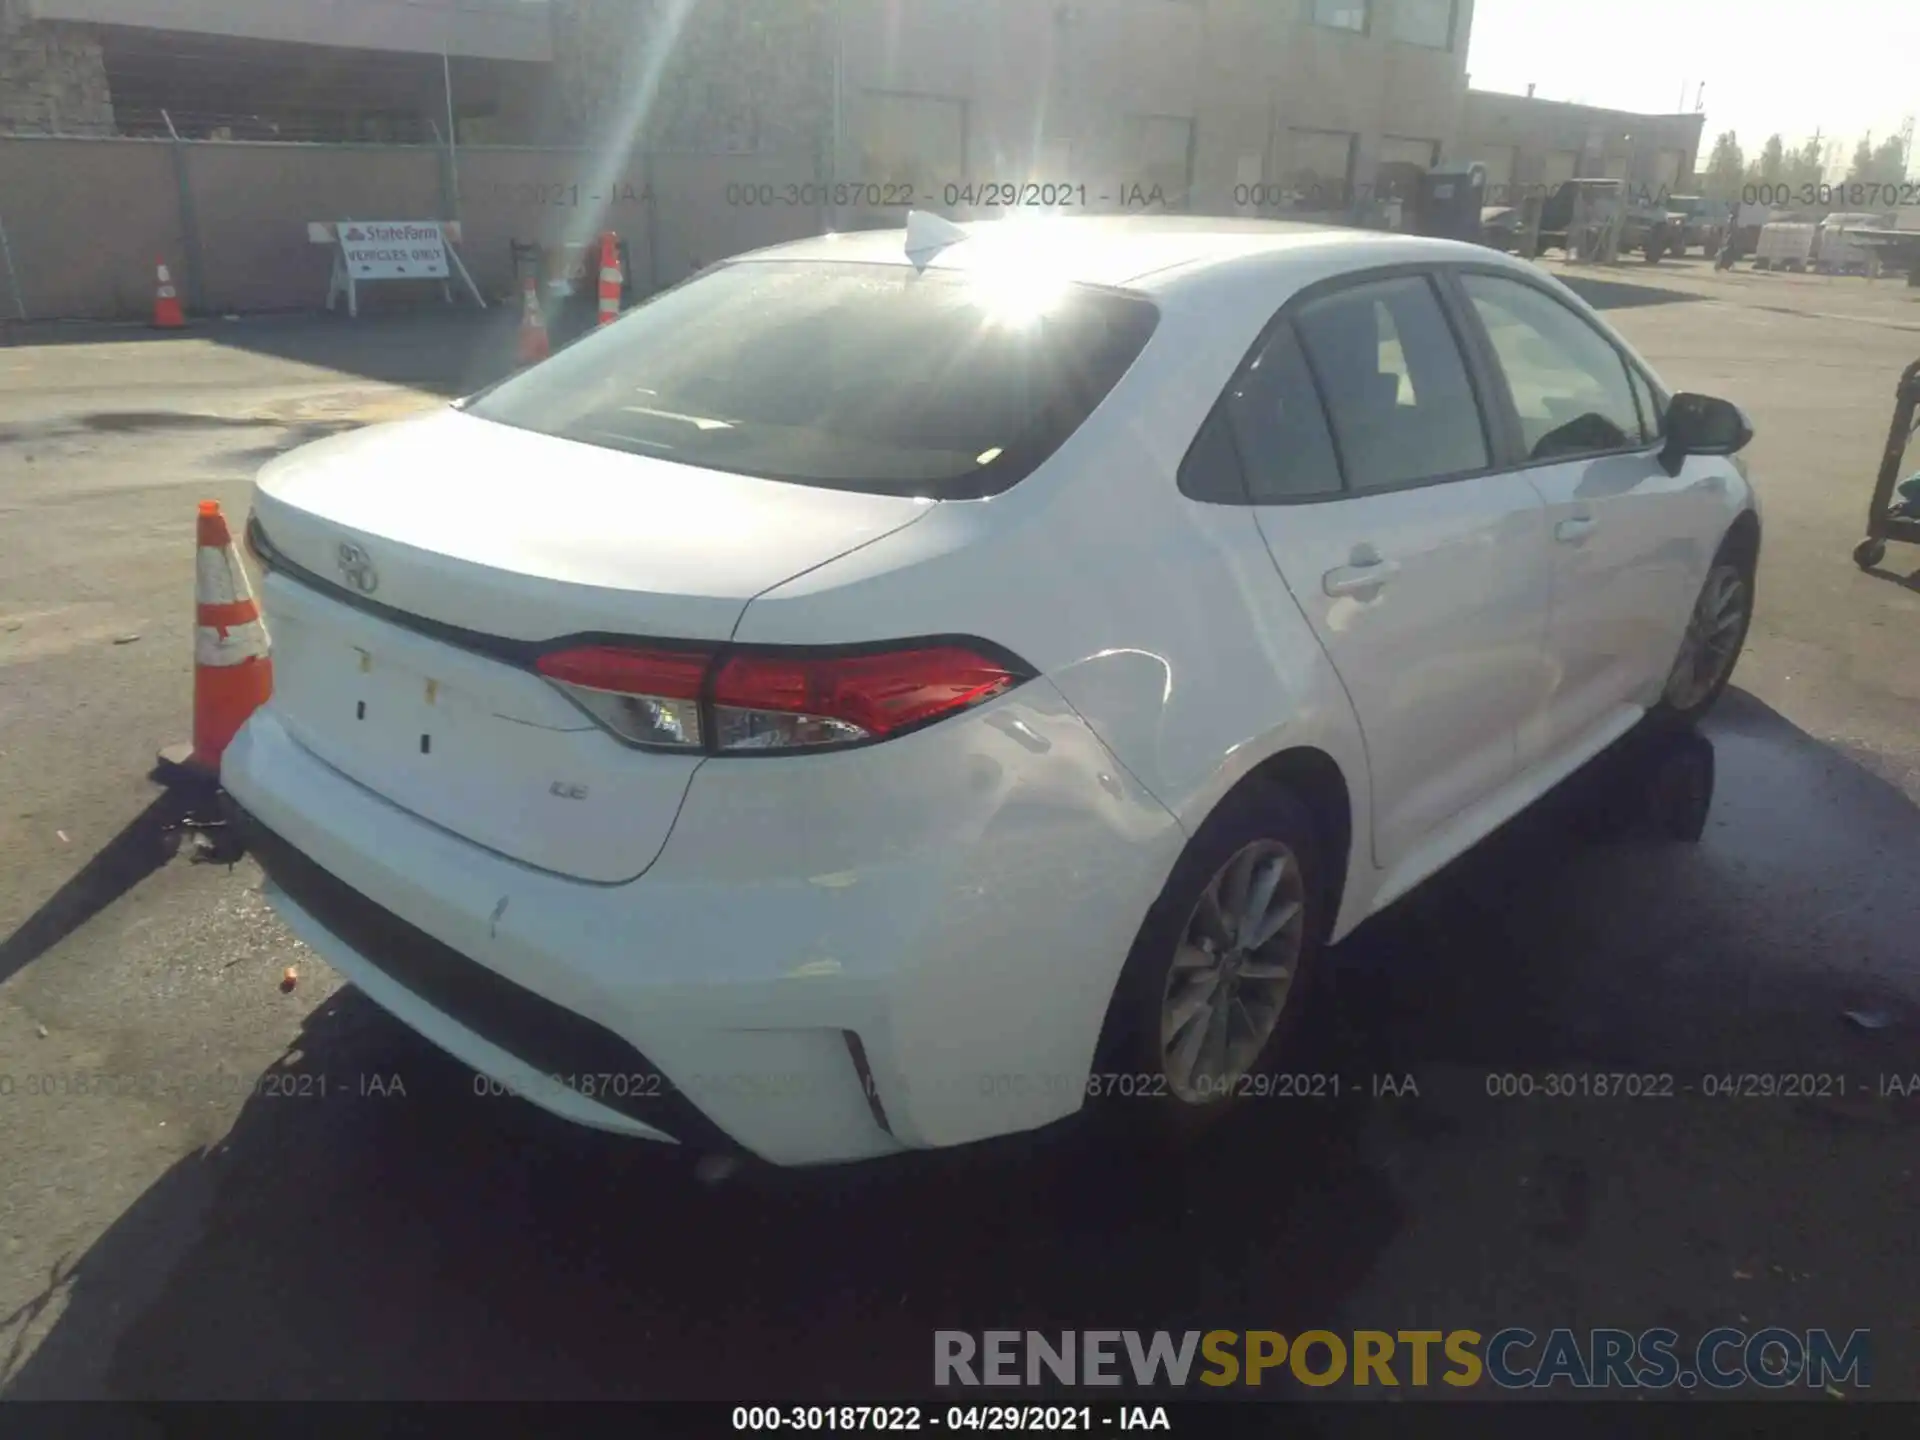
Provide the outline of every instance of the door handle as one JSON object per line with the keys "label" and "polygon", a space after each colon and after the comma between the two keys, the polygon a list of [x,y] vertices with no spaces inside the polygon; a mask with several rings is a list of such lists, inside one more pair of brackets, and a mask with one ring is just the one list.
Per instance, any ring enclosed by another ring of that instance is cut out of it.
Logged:
{"label": "door handle", "polygon": [[1560,521],[1555,527],[1555,538],[1559,543],[1577,544],[1590,536],[1597,526],[1597,522],[1592,516],[1577,516]]}
{"label": "door handle", "polygon": [[1330,570],[1323,577],[1323,590],[1330,597],[1344,597],[1378,590],[1401,570],[1398,562],[1376,558],[1367,563],[1359,563]]}

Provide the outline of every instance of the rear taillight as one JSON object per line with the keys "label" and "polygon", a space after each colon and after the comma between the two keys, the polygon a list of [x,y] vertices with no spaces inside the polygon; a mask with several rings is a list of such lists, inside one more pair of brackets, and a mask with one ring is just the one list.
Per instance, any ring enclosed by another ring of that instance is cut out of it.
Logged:
{"label": "rear taillight", "polygon": [[705,734],[701,721],[700,694],[712,658],[704,652],[639,650],[604,646],[592,646],[545,654],[536,661],[536,669],[563,689],[582,708],[621,738],[635,744],[693,749],[703,749]]}
{"label": "rear taillight", "polygon": [[884,738],[1000,694],[1020,678],[1005,665],[962,647],[943,646],[826,658],[789,658],[771,654],[748,654],[727,659],[718,671],[713,692],[715,742],[723,750],[778,749]]}
{"label": "rear taillight", "polygon": [[847,653],[735,650],[716,653],[595,646],[550,653],[535,666],[613,733],[634,744],[727,753],[806,750],[873,742],[914,729],[1002,694],[1032,674],[1018,662],[960,642]]}

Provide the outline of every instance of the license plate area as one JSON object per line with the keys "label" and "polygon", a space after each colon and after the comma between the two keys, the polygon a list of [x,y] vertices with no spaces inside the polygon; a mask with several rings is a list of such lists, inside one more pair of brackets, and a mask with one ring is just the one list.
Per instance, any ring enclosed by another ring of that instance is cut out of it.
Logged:
{"label": "license plate area", "polygon": [[339,773],[397,807],[498,853],[556,873],[604,883],[629,881],[648,866],[664,842],[699,758],[639,753],[618,744],[540,676],[498,659],[454,646],[273,579],[267,585],[276,682],[269,708],[293,740]]}
{"label": "license plate area", "polygon": [[561,758],[581,739],[601,739],[589,721],[540,678],[498,661],[392,628],[386,635],[359,625],[323,625],[304,614],[281,618],[272,631],[276,671],[273,704],[294,738],[337,769],[400,804],[460,830],[479,818],[464,813],[493,793],[509,815],[536,780],[541,788],[578,767]]}
{"label": "license plate area", "polygon": [[350,646],[339,662],[352,676],[341,688],[341,705],[351,707],[353,725],[363,728],[368,743],[391,745],[397,754],[415,750],[423,757],[432,757],[437,742],[444,760],[448,737],[457,735],[462,717],[469,725],[480,717],[471,697],[441,680],[357,646]]}

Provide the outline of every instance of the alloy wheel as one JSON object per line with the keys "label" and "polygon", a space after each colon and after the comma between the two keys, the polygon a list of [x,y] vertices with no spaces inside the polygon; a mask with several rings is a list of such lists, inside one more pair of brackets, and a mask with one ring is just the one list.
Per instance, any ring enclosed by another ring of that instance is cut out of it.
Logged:
{"label": "alloy wheel", "polygon": [[1705,702],[1728,674],[1736,657],[1751,600],[1751,591],[1741,570],[1731,563],[1719,563],[1708,576],[1688,624],[1679,654],[1665,690],[1666,701],[1673,709],[1688,713]]}
{"label": "alloy wheel", "polygon": [[1205,887],[1182,932],[1163,992],[1160,1034],[1163,1070],[1172,1093],[1185,1102],[1198,1105],[1226,1099],[1258,1060],[1292,994],[1305,939],[1306,899],[1304,874],[1293,850],[1277,840],[1258,840],[1241,848]]}

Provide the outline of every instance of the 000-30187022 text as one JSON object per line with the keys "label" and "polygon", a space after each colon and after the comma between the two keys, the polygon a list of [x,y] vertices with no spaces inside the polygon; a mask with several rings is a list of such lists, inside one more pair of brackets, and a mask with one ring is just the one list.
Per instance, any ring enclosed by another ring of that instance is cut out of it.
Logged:
{"label": "000-30187022 text", "polygon": [[731,1407],[731,1428],[737,1432],[847,1432],[876,1431],[1051,1432],[1091,1433],[1097,1430],[1171,1430],[1165,1406],[1114,1406],[982,1403],[941,1408],[915,1405],[744,1405]]}

